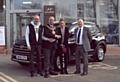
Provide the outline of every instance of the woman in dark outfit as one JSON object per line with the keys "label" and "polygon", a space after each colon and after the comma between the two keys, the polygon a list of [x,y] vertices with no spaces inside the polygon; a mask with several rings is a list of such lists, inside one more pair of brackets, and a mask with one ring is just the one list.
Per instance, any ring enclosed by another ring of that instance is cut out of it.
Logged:
{"label": "woman in dark outfit", "polygon": [[[60,24],[60,28],[58,28],[59,34],[60,32],[61,37],[58,41],[58,47],[60,59],[60,64],[61,68],[60,73],[63,74],[68,74],[67,67],[68,55],[68,51],[67,53],[68,49],[68,40],[69,32],[67,27],[65,27],[65,22],[64,18],[61,18],[59,21]],[[63,64],[64,62],[64,67],[63,68]],[[63,60],[64,58],[64,61]]]}

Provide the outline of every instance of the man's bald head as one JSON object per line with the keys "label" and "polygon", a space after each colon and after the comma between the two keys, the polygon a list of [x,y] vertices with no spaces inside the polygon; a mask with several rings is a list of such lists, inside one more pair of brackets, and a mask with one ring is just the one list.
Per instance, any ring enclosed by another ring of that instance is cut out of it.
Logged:
{"label": "man's bald head", "polygon": [[49,19],[49,24],[52,24],[50,25],[54,24],[54,22],[55,18],[52,16],[50,16]]}
{"label": "man's bald head", "polygon": [[84,25],[84,21],[81,19],[79,19],[78,22],[78,26],[81,27]]}
{"label": "man's bald head", "polygon": [[37,15],[36,14],[33,18],[34,24],[37,25],[40,23],[40,17]]}

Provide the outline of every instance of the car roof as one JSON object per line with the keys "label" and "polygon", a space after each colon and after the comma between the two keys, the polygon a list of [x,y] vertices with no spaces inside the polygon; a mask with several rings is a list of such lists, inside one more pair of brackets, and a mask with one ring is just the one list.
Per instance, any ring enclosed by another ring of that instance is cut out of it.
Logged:
{"label": "car roof", "polygon": [[[84,24],[96,25],[95,24],[94,22],[84,21]],[[75,21],[77,22],[73,22],[72,24],[77,24],[79,22]]]}

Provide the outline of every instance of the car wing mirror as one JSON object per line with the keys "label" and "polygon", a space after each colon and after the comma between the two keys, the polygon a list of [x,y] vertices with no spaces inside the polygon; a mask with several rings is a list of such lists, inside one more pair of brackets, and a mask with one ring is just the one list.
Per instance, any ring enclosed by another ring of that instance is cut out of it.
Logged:
{"label": "car wing mirror", "polygon": [[75,33],[74,32],[70,32],[69,35],[70,38],[74,36]]}

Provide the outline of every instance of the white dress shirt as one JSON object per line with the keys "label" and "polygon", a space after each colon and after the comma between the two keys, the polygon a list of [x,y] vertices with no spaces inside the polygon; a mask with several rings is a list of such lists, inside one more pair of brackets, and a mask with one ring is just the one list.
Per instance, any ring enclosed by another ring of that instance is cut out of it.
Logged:
{"label": "white dress shirt", "polygon": [[[30,46],[29,37],[29,32],[30,34],[29,27],[28,25],[26,28],[26,30],[25,37],[27,45],[28,46]],[[35,27],[34,28],[36,35],[36,41],[38,41],[38,32],[36,32],[36,28],[39,29],[39,27],[41,23],[40,23],[37,25],[36,26],[32,20],[31,24]]]}
{"label": "white dress shirt", "polygon": [[[82,40],[83,30],[83,26],[81,27],[82,28],[78,27],[77,34],[76,44],[81,45],[83,44]],[[80,28],[81,30],[79,41],[79,43],[77,43],[78,35]]]}

